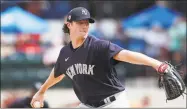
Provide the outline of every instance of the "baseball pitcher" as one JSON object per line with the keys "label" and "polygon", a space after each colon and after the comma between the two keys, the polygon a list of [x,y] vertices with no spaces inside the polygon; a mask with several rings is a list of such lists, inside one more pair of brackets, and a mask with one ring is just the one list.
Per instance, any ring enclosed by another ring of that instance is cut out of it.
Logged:
{"label": "baseball pitcher", "polygon": [[172,92],[168,91],[168,96],[172,95],[171,99],[181,95],[184,92],[183,81],[177,78],[181,77],[174,75],[178,72],[172,66],[167,63],[161,62],[145,55],[140,53],[130,51],[122,48],[117,45],[105,40],[100,40],[93,36],[88,35],[89,23],[93,23],[96,21],[90,17],[90,14],[88,10],[82,7],[78,7],[71,10],[67,15],[67,20],[63,27],[63,31],[69,34],[70,39],[70,43],[61,49],[58,59],[48,78],[37,93],[33,97],[31,104],[34,108],[34,102],[39,101],[42,108],[43,105],[44,95],[47,90],[52,86],[61,81],[65,76],[72,80],[73,89],[76,95],[81,102],[78,107],[83,108],[98,108],[96,107],[105,108],[128,108],[129,106],[128,100],[126,98],[125,88],[120,82],[117,76],[116,70],[114,69],[114,65],[120,61],[127,62],[134,64],[150,66],[152,67],[160,74],[162,86],[167,89],[171,89]]}

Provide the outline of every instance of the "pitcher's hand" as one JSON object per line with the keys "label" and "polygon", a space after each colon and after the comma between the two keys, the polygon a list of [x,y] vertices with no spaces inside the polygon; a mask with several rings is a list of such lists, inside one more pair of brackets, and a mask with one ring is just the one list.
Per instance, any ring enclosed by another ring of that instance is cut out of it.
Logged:
{"label": "pitcher's hand", "polygon": [[34,103],[38,101],[39,103],[40,101],[40,106],[43,107],[44,103],[43,104],[44,100],[44,93],[37,92],[33,97],[30,104],[33,108],[37,108],[39,107],[35,107],[34,104]]}

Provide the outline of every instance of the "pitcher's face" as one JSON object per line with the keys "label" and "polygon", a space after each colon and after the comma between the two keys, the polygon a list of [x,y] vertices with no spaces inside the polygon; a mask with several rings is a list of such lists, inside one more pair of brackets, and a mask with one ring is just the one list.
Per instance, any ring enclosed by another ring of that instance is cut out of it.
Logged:
{"label": "pitcher's face", "polygon": [[88,34],[89,25],[89,21],[87,20],[81,20],[79,21],[74,21],[69,24],[70,34],[72,34],[74,36],[79,37],[83,37],[87,34]]}

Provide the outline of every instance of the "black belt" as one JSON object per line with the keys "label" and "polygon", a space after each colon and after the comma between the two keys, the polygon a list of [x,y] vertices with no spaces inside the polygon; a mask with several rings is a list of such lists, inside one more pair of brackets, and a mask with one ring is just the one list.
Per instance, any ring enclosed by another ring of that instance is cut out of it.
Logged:
{"label": "black belt", "polygon": [[106,98],[105,99],[100,101],[101,102],[99,102],[87,104],[93,107],[99,107],[106,104],[110,102],[112,102],[116,100],[116,97],[115,96],[111,96]]}

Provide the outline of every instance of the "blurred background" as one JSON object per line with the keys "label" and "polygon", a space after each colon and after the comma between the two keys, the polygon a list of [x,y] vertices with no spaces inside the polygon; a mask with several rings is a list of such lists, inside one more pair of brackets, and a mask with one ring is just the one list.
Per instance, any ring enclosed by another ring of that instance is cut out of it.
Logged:
{"label": "blurred background", "polygon": [[[186,84],[187,84],[186,65],[186,1],[148,1],[144,0],[138,1],[97,1],[93,0],[83,1],[68,0],[64,1],[52,1],[46,0],[40,1],[28,0],[1,0],[1,108],[9,107],[16,102],[22,102],[23,107],[28,107],[28,103],[24,105],[22,99],[28,102],[31,98],[33,91],[37,91],[40,86],[47,78],[51,70],[55,63],[61,48],[69,42],[69,38],[62,32],[62,28],[65,16],[72,8],[80,6],[87,8],[95,19],[96,23],[90,25],[89,33],[99,38],[108,40],[126,49],[143,53],[161,61],[170,61],[173,65],[178,65],[177,69],[178,69]],[[158,75],[154,69],[146,66],[140,66],[127,63],[119,63],[116,67],[118,74],[118,76],[126,88],[127,94],[132,108],[159,108],[163,107],[170,108],[175,107],[186,108],[186,96],[175,99],[166,103],[166,98],[164,90],[158,87]],[[48,90],[45,96],[47,107],[56,108],[69,108],[77,106],[79,102],[72,89],[71,81],[65,78],[64,80]]]}

